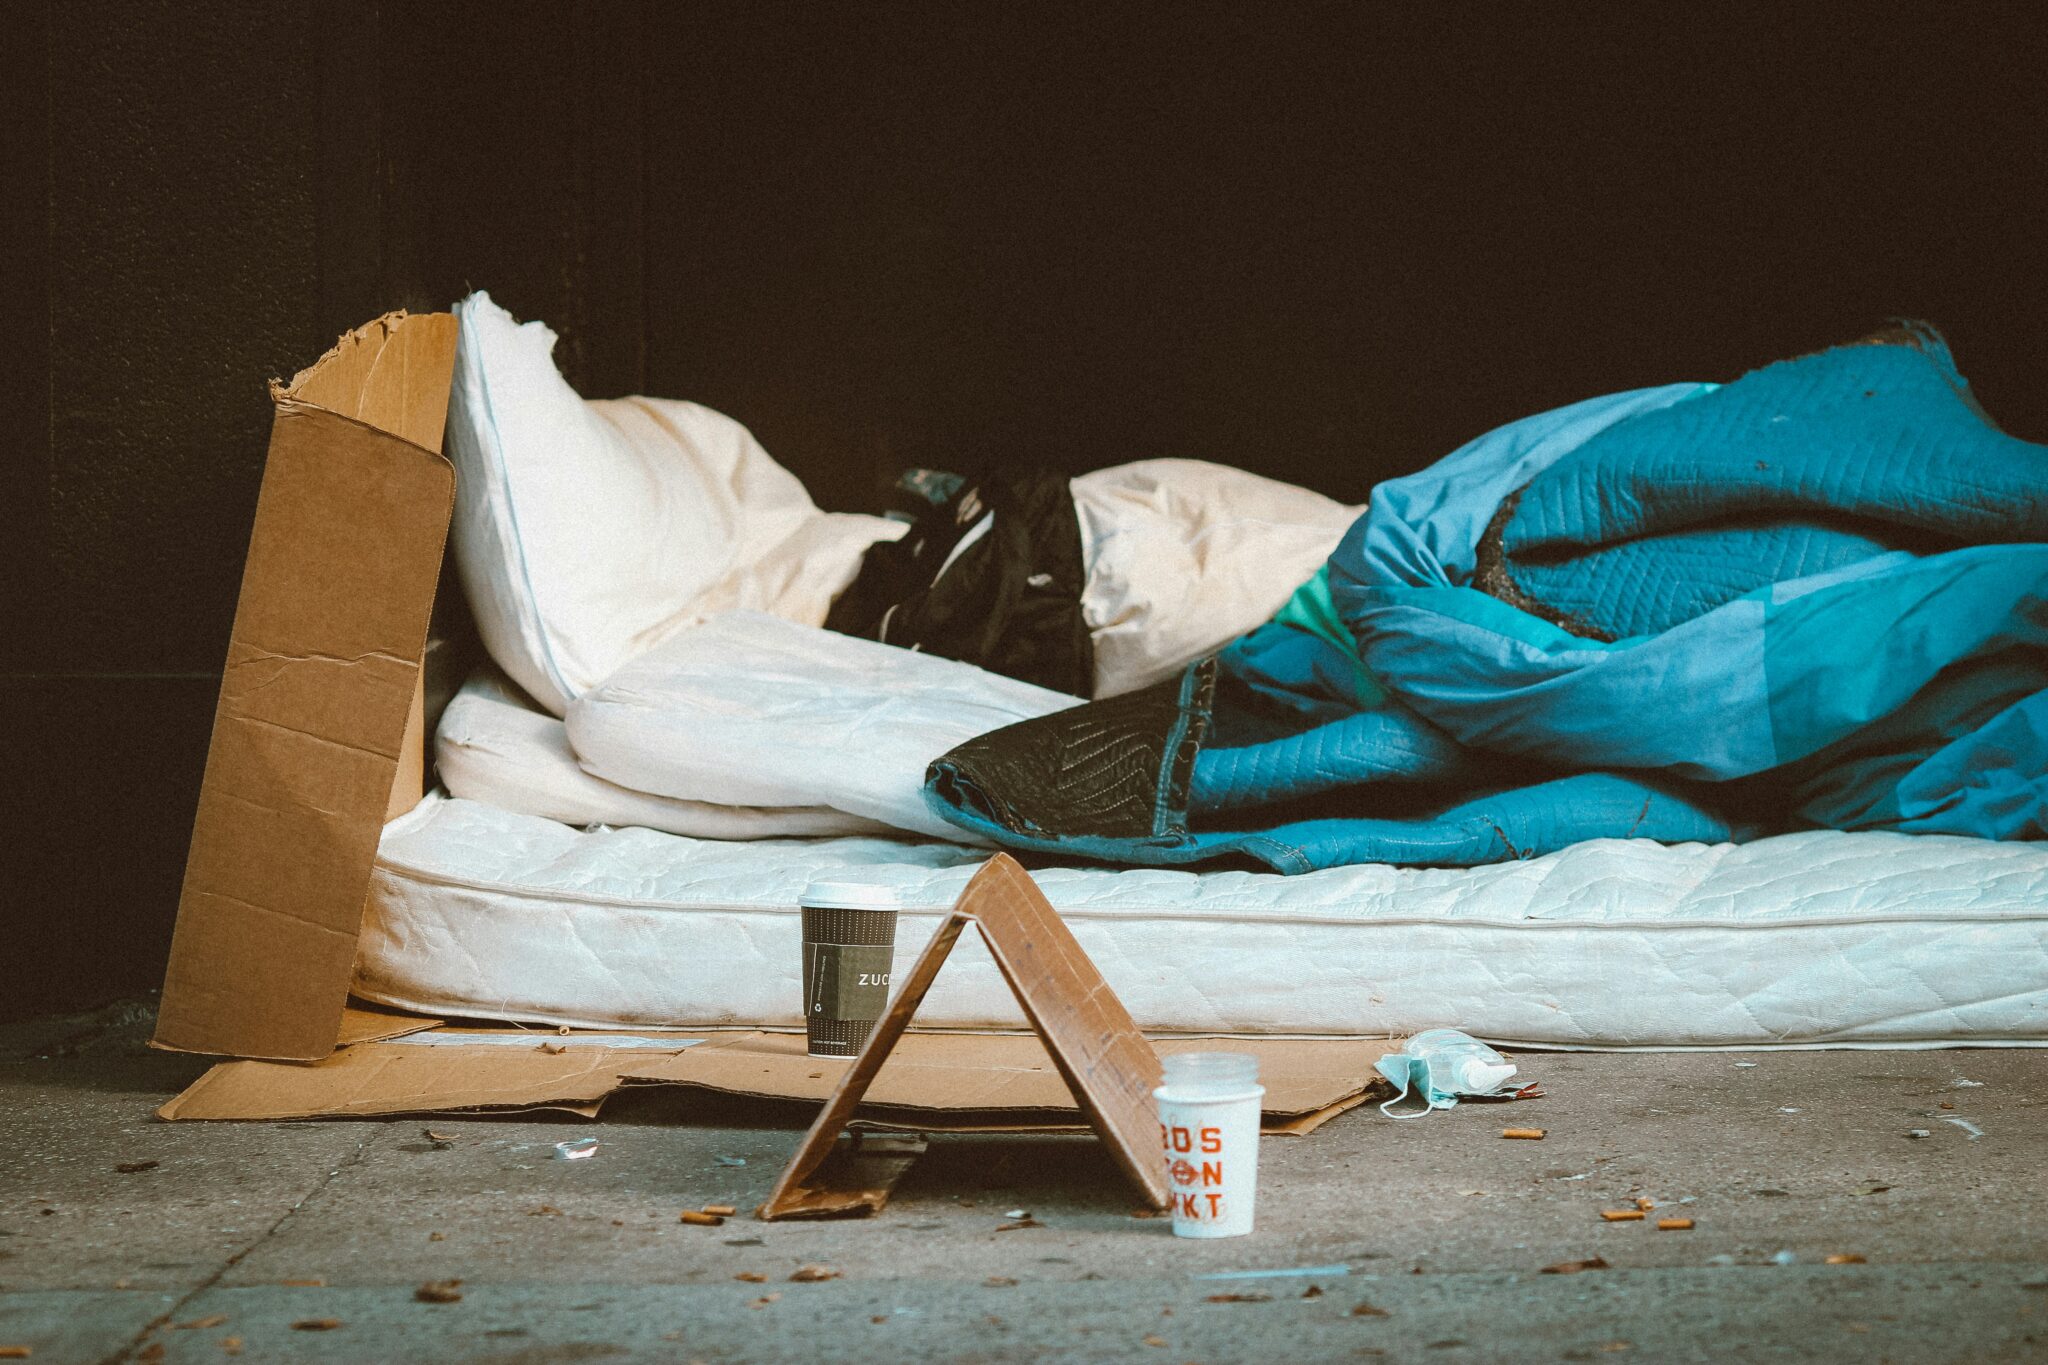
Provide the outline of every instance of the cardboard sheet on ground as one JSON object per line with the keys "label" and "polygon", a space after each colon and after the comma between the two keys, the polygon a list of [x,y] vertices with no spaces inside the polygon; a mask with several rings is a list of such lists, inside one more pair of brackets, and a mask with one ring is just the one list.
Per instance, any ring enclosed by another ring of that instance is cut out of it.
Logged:
{"label": "cardboard sheet on ground", "polygon": [[[730,1096],[822,1104],[852,1062],[807,1057],[802,1035],[760,1032],[703,1035],[585,1034],[447,1028],[424,1019],[405,1037],[356,1043],[317,1063],[234,1061],[217,1065],[157,1112],[169,1120],[269,1120],[557,1110],[593,1115],[604,1099],[626,1087],[671,1086]],[[874,1081],[854,1121],[855,1127],[922,1132],[1083,1132],[1089,1126],[1035,1035],[934,1033],[908,1033]],[[1266,1133],[1301,1134],[1364,1101],[1379,1083],[1372,1064],[1401,1040],[1172,1038],[1152,1040],[1158,1051],[1221,1049],[1255,1052],[1261,1059]],[[389,1027],[407,1016],[384,1015]]]}

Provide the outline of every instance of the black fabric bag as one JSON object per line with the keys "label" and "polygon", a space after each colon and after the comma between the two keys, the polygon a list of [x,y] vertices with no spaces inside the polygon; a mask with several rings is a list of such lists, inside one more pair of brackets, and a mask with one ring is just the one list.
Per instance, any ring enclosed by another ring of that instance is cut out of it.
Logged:
{"label": "black fabric bag", "polygon": [[834,604],[825,624],[829,629],[960,660],[1043,687],[1086,698],[1093,693],[1092,639],[1080,605],[1085,578],[1078,521],[1066,475],[1036,468],[966,480],[916,518],[909,533],[899,541],[878,545],[868,553],[859,576]]}

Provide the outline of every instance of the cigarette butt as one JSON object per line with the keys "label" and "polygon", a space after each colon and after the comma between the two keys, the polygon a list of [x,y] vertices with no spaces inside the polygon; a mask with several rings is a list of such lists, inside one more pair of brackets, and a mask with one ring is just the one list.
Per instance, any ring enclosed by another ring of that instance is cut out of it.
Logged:
{"label": "cigarette butt", "polygon": [[720,1226],[725,1222],[724,1217],[706,1212],[700,1212],[693,1210],[683,1210],[679,1216],[679,1222],[686,1224],[704,1226]]}
{"label": "cigarette butt", "polygon": [[1631,1209],[1609,1210],[1601,1210],[1601,1218],[1607,1222],[1640,1221],[1646,1217],[1641,1209]]}
{"label": "cigarette butt", "polygon": [[1635,1207],[1646,1211],[1654,1209],[1656,1205],[1654,1200],[1644,1197],[1639,1197],[1634,1200]]}
{"label": "cigarette butt", "polygon": [[1690,1218],[1664,1218],[1657,1221],[1656,1227],[1660,1230],[1691,1230],[1694,1226],[1694,1220]]}
{"label": "cigarette butt", "polygon": [[1541,1140],[1546,1136],[1546,1130],[1538,1128],[1530,1128],[1517,1127],[1503,1129],[1501,1136],[1506,1139]]}
{"label": "cigarette butt", "polygon": [[701,1211],[705,1214],[720,1217],[729,1217],[735,1215],[737,1211],[735,1206],[722,1204],[708,1204],[703,1206]]}
{"label": "cigarette butt", "polygon": [[1850,1254],[1833,1254],[1824,1258],[1824,1263],[1830,1265],[1853,1264],[1866,1264],[1866,1258],[1859,1254],[1848,1253]]}

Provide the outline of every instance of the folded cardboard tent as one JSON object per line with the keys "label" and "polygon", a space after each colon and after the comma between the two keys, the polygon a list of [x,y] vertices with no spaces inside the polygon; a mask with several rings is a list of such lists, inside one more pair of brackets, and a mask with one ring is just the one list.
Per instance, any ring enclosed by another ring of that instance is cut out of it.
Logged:
{"label": "folded cardboard tent", "polygon": [[[228,1056],[321,1063],[285,1081],[216,1073],[169,1113],[276,1112],[247,1094],[271,1085],[301,1113],[594,1102],[635,1069],[693,1084],[748,1048],[797,1056],[789,1038],[754,1030],[796,1026],[796,893],[813,873],[857,867],[904,897],[899,956],[915,956],[984,856],[968,847],[859,837],[735,842],[544,818],[424,790],[429,731],[421,678],[455,485],[440,450],[459,335],[452,316],[390,316],[359,330],[275,395],[277,417],[233,634],[160,1015],[159,1046]],[[1526,862],[1463,870],[1357,867],[1297,876],[1051,867],[1035,880],[1148,1032],[1337,1038],[1352,1078],[1364,1077],[1381,1038],[1448,1023],[1505,1043],[1571,1047],[1936,1046],[2048,1040],[2048,854],[2038,845],[1820,831],[1735,847],[1600,840]],[[497,706],[472,689],[466,739],[556,798],[584,779],[556,721],[509,701]],[[1024,1023],[986,955],[964,942],[918,1017],[964,1030],[1012,1030]],[[436,1030],[415,1043],[379,1041],[443,1017],[610,1032],[544,1050]],[[663,1030],[739,1030],[693,1046]],[[765,1077],[778,1065],[747,1060],[737,1070]]]}

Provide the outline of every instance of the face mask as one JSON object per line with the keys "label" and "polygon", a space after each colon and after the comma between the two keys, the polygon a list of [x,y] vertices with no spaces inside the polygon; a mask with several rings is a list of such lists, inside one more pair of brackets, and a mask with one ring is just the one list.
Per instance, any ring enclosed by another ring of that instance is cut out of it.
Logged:
{"label": "face mask", "polygon": [[1412,1038],[1404,1052],[1384,1055],[1375,1067],[1396,1089],[1396,1096],[1379,1107],[1389,1117],[1408,1118],[1455,1106],[1459,1097],[1500,1095],[1517,1069],[1492,1048],[1455,1029],[1431,1029]]}

